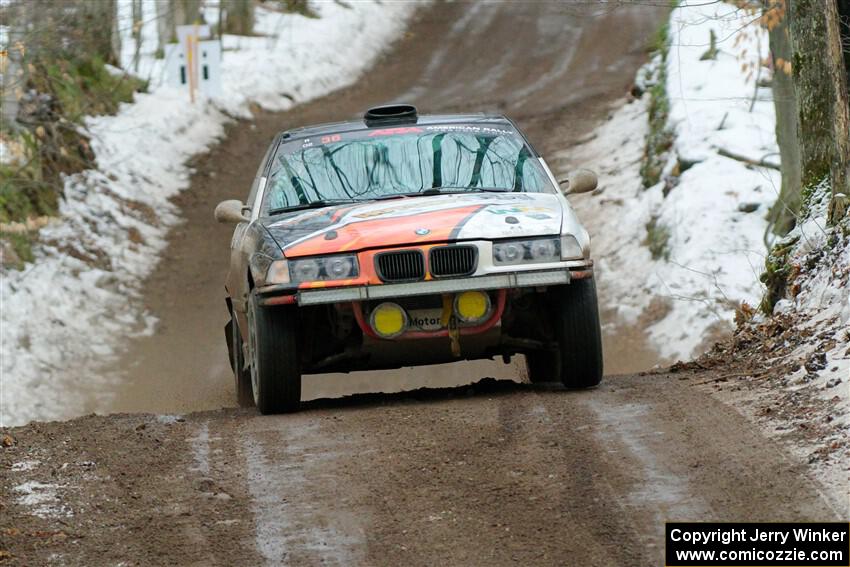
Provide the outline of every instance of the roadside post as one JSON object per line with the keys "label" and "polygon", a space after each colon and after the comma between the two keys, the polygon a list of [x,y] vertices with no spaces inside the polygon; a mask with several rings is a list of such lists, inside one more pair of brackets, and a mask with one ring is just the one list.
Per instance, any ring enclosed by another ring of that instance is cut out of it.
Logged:
{"label": "roadside post", "polygon": [[194,104],[197,91],[208,97],[213,97],[221,94],[221,44],[216,40],[210,40],[211,33],[208,25],[195,24],[191,25],[177,26],[177,43],[166,45],[166,69],[167,81],[169,85],[180,87],[186,86],[189,90],[190,101]]}

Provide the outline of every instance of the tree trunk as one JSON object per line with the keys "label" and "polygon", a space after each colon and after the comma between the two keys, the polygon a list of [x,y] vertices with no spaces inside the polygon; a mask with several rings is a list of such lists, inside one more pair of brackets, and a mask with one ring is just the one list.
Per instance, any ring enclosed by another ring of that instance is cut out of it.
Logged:
{"label": "tree trunk", "polygon": [[850,0],[838,0],[839,26],[839,30],[842,41],[845,69],[845,75],[850,81]]}
{"label": "tree trunk", "polygon": [[170,0],[174,8],[175,20],[175,25],[189,25],[197,23],[203,23],[203,18],[200,10],[201,8],[202,0]]}
{"label": "tree trunk", "polygon": [[792,61],[793,55],[787,19],[783,17],[779,24],[769,32],[770,48],[774,71],[772,83],[773,95],[776,117],[776,137],[780,152],[782,181],[779,198],[771,210],[769,216],[775,234],[784,235],[794,227],[801,203],[801,161],[799,141],[797,135],[798,124],[796,95],[793,78],[785,69],[783,63]]}
{"label": "tree trunk", "polygon": [[77,0],[76,7],[81,17],[78,22],[82,26],[79,30],[86,41],[86,51],[92,56],[98,56],[107,64],[119,65],[120,43],[116,42],[117,28],[116,0],[103,0],[95,1]]}
{"label": "tree trunk", "polygon": [[158,39],[157,52],[157,57],[162,58],[164,55],[165,45],[172,42],[176,39],[175,32],[175,28],[174,9],[172,0],[160,0],[155,2],[157,17],[157,35]]}
{"label": "tree trunk", "polygon": [[0,8],[0,13],[7,26],[6,46],[8,47],[7,54],[4,60],[0,61],[0,69],[2,77],[0,81],[0,130],[10,130],[18,128],[16,120],[19,106],[19,99],[23,92],[23,74],[22,63],[23,55],[16,45],[20,42],[25,45],[26,37],[26,30],[29,23],[31,11],[24,10],[24,6],[12,4]]}
{"label": "tree trunk", "polygon": [[846,191],[850,170],[850,109],[840,35],[836,0],[792,0],[790,24],[794,52],[793,67],[799,122],[798,131],[801,147],[802,186],[810,187],[826,179],[830,181],[833,193],[833,203],[839,205],[831,207],[830,222],[837,222],[844,215],[844,207],[834,194]]}
{"label": "tree trunk", "polygon": [[254,7],[253,0],[222,0],[226,15],[224,25],[224,32],[239,35],[251,35],[253,31]]}
{"label": "tree trunk", "polygon": [[118,11],[118,4],[117,0],[110,0],[107,4],[110,4],[109,8],[111,12],[111,38],[112,56],[114,61],[114,65],[121,67],[121,38],[119,26]]}
{"label": "tree trunk", "polygon": [[143,21],[142,4],[142,0],[132,0],[132,36],[134,44],[133,63],[134,72],[138,72],[139,59],[142,41],[141,34],[141,30]]}
{"label": "tree trunk", "polygon": [[[839,20],[838,25],[838,32],[843,52],[844,66],[845,70],[844,77],[844,84],[846,97],[845,100],[850,106],[850,71],[850,0],[837,0],[837,4]],[[844,203],[840,203],[836,201],[833,204],[833,213],[834,221],[840,220],[847,211],[843,209],[847,206],[846,199]],[[850,166],[847,171],[843,190],[845,196],[850,196]]]}
{"label": "tree trunk", "polygon": [[177,42],[176,27],[180,25],[189,25],[203,22],[201,11],[202,0],[157,0],[156,4],[157,8],[158,55],[164,55],[165,44]]}
{"label": "tree trunk", "polygon": [[850,193],[850,91],[848,91],[848,80],[839,8],[839,4],[847,3],[842,0],[827,1],[827,22],[829,57],[832,69],[831,77],[836,96],[833,128],[836,145],[836,152],[831,166],[832,188],[832,198],[829,211],[829,220],[833,225],[843,219],[847,212]]}

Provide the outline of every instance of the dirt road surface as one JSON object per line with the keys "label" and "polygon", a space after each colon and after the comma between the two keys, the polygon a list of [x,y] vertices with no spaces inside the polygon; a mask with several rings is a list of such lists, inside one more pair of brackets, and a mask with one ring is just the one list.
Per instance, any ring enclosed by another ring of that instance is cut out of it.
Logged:
{"label": "dirt road surface", "polygon": [[[0,455],[0,556],[21,564],[122,565],[353,565],[661,565],[664,520],[808,520],[837,518],[844,514],[806,474],[805,466],[759,432],[752,423],[696,386],[712,374],[634,374],[657,360],[638,334],[612,326],[605,345],[608,376],[599,389],[580,393],[523,384],[518,366],[479,363],[387,372],[306,377],[306,410],[294,415],[262,417],[252,410],[220,409],[234,404],[222,329],[226,320],[222,286],[231,231],[211,221],[213,205],[224,198],[243,197],[260,158],[275,132],[288,127],[355,116],[370,105],[397,100],[412,101],[424,111],[498,110],[512,115],[544,155],[586,137],[626,91],[665,12],[644,5],[600,10],[583,3],[459,3],[440,4],[423,12],[403,39],[355,86],[282,114],[257,113],[255,124],[236,124],[221,145],[197,162],[192,187],[178,199],[186,222],[175,229],[160,267],[147,284],[144,301],[161,322],[154,336],[133,341],[114,372],[117,386],[103,412],[151,412],[137,415],[91,416],[64,423],[35,424],[11,430]],[[339,397],[352,392],[389,392],[427,386],[429,390]]]}
{"label": "dirt road surface", "polygon": [[784,521],[838,518],[803,471],[804,467],[753,431],[752,425],[732,409],[708,397],[679,375],[611,377],[596,391],[571,392],[493,380],[460,388],[315,401],[299,414],[261,418],[248,409],[194,413],[185,417],[140,415],[83,418],[67,423],[38,424],[10,431],[17,444],[0,452],[3,512],[0,549],[11,551],[23,564],[122,565],[508,565],[661,566],[664,520]]}

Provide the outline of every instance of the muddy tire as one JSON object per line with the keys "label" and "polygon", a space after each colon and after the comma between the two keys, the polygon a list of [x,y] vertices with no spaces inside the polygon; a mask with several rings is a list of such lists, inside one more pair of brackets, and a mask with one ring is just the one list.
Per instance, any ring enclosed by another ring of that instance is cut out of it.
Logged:
{"label": "muddy tire", "polygon": [[246,368],[243,345],[243,341],[235,315],[226,326],[226,333],[229,343],[229,356],[231,365],[235,379],[235,388],[237,400],[239,407],[251,407],[255,405],[252,387],[250,370]]}
{"label": "muddy tire", "polygon": [[598,385],[601,381],[603,373],[602,340],[595,283],[593,278],[575,280],[566,286],[559,286],[550,290],[556,314],[553,321],[560,354],[560,380],[567,388],[586,388]]}
{"label": "muddy tire", "polygon": [[534,384],[560,382],[560,373],[559,369],[560,361],[557,353],[546,351],[536,351],[525,354],[527,374],[530,382]]}
{"label": "muddy tire", "polygon": [[271,414],[297,411],[300,403],[301,389],[301,377],[300,366],[297,354],[297,314],[294,309],[285,307],[269,308],[260,306],[257,294],[252,291],[248,306],[250,369],[254,402],[262,414]]}

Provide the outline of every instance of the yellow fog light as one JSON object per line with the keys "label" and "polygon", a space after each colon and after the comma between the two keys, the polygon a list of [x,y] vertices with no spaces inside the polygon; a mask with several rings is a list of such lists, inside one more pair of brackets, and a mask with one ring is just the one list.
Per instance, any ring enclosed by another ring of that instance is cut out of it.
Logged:
{"label": "yellow fog light", "polygon": [[387,302],[379,305],[372,311],[370,319],[371,325],[375,332],[381,337],[387,339],[397,337],[405,331],[408,321],[406,312],[398,304]]}
{"label": "yellow fog light", "polygon": [[461,321],[469,323],[483,320],[489,312],[491,306],[489,297],[487,293],[479,291],[466,291],[455,296],[454,305],[454,309],[456,314]]}

